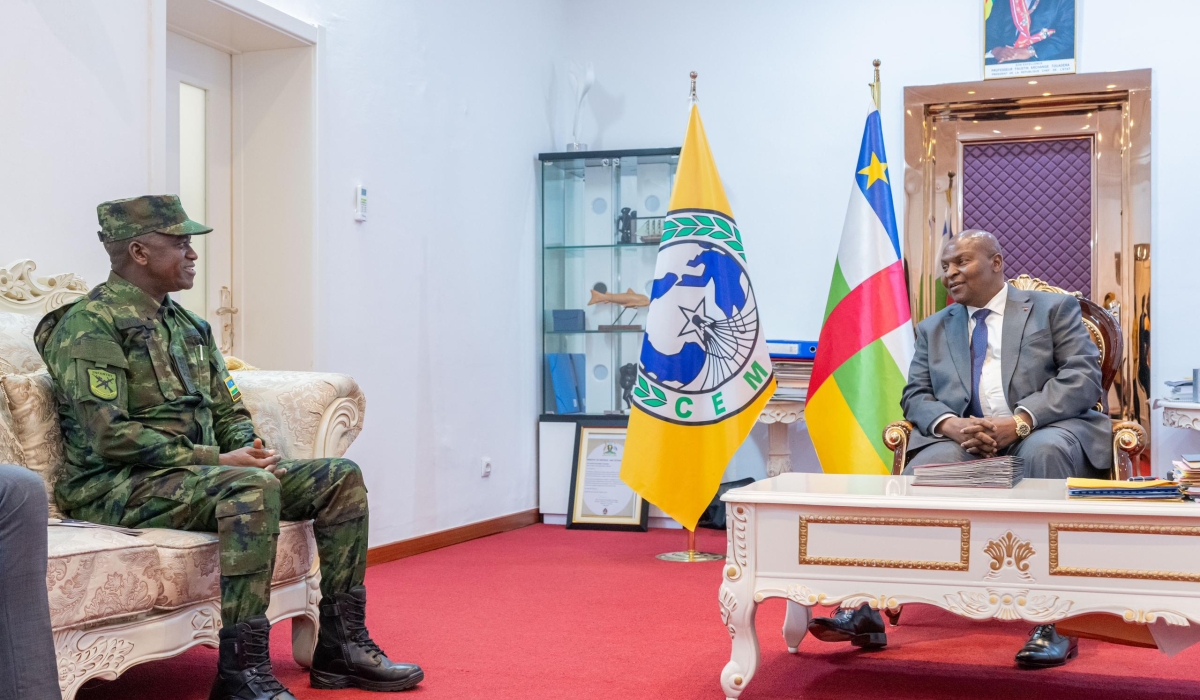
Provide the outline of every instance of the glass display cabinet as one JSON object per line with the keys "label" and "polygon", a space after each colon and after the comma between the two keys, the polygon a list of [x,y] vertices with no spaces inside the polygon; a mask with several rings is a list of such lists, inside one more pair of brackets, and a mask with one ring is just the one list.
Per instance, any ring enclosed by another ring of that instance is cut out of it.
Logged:
{"label": "glass display cabinet", "polygon": [[630,405],[623,400],[622,376],[631,386],[641,346],[658,245],[678,162],[679,148],[615,151],[540,153],[543,299],[543,413],[590,415],[627,413]]}

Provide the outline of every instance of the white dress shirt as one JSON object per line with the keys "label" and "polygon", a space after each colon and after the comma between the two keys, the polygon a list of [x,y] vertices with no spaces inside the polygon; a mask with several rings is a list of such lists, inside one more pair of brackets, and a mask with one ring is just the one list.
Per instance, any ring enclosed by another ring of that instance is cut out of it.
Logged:
{"label": "white dress shirt", "polygon": [[[990,312],[985,319],[988,335],[988,341],[980,377],[979,387],[981,411],[984,417],[1011,417],[1013,414],[1008,405],[1003,384],[1001,368],[1001,353],[1003,338],[1003,318],[1010,285],[1006,285],[982,307],[967,306],[968,322],[967,336],[968,348],[977,323],[973,315],[981,308],[987,308]],[[943,437],[937,429],[944,419],[955,416],[948,413],[935,420],[933,434],[937,437]],[[1024,406],[1019,408],[1033,420],[1031,427],[1036,427],[1036,419]]]}

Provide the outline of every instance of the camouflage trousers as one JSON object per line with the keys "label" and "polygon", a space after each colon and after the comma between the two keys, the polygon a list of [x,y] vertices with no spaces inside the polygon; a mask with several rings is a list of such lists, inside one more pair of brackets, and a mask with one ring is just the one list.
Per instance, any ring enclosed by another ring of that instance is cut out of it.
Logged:
{"label": "camouflage trousers", "polygon": [[[368,517],[366,490],[358,465],[346,459],[314,459],[310,460],[284,460],[279,464],[288,471],[281,479],[260,468],[216,466],[191,466],[156,470],[136,475],[134,490],[117,524],[133,528],[164,528],[217,533],[219,537],[222,619],[226,627],[267,612],[280,520],[296,521],[313,520],[321,573],[321,591],[325,597],[363,584],[366,565]],[[87,507],[73,510],[72,517],[104,523],[109,519],[104,513],[90,513]]]}

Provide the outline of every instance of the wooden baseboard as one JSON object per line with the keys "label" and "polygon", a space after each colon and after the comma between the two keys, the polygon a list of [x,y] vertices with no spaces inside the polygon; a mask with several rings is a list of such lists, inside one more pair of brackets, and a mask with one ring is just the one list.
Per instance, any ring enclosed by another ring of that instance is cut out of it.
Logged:
{"label": "wooden baseboard", "polygon": [[541,522],[539,510],[536,508],[453,528],[409,539],[369,548],[367,566],[373,566],[459,543],[524,527]]}

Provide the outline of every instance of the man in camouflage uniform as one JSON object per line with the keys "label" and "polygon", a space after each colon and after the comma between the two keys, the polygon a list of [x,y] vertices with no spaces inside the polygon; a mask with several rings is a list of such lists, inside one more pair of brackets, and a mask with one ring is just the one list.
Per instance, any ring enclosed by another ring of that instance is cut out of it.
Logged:
{"label": "man in camouflage uniform", "polygon": [[34,339],[55,381],[58,410],[66,445],[67,468],[54,493],[62,509],[75,518],[128,527],[215,531],[219,534],[222,619],[218,675],[210,699],[295,700],[273,675],[268,654],[270,626],[266,616],[280,520],[313,520],[321,568],[320,632],[310,675],[312,687],[403,690],[418,684],[424,675],[418,666],[390,662],[365,629],[365,576],[368,524],[366,489],[358,466],[346,459],[282,460],[256,436],[252,419],[218,349],[209,324],[171,299],[169,293],[193,287],[195,254],[189,238],[212,230],[187,218],[176,196],[146,196],[99,205],[100,237],[112,261],[112,274],[84,298],[48,314],[37,327]]}

